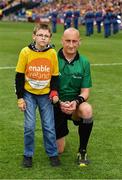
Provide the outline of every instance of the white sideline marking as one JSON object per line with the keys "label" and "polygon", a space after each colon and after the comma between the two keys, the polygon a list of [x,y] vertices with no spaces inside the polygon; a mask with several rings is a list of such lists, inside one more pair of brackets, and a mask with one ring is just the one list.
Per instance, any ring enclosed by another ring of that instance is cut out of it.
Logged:
{"label": "white sideline marking", "polygon": [[91,64],[91,66],[113,66],[122,65],[122,63],[110,63],[106,64]]}
{"label": "white sideline marking", "polygon": [[15,67],[0,67],[0,70],[9,69],[15,69]]}
{"label": "white sideline marking", "polygon": [[[110,63],[106,64],[91,64],[91,66],[118,66],[122,65],[122,63]],[[0,70],[13,69],[15,69],[15,67],[0,67]]]}

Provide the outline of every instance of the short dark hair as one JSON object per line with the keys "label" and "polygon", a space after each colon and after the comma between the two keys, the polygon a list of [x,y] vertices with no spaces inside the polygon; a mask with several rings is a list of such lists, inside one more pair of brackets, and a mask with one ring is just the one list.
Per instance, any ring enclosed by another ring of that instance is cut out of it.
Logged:
{"label": "short dark hair", "polygon": [[50,34],[50,38],[52,35],[52,33],[50,28],[48,24],[44,24],[40,23],[42,24],[38,24],[34,27],[33,32],[33,34],[36,34],[37,31],[41,29],[46,30],[48,30]]}

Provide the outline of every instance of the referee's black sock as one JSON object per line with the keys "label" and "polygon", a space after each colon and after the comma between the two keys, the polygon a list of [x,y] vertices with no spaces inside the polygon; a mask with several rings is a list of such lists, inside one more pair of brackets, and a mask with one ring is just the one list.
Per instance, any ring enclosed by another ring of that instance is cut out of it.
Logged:
{"label": "referee's black sock", "polygon": [[86,150],[89,138],[92,130],[93,124],[92,118],[88,119],[83,119],[82,123],[79,124],[78,132],[79,134],[79,142],[80,140],[79,152],[83,152],[81,151]]}

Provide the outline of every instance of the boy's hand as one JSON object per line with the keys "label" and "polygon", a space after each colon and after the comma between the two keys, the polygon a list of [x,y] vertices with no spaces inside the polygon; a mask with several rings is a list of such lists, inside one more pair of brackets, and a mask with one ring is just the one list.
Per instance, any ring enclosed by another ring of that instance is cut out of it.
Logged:
{"label": "boy's hand", "polygon": [[54,96],[52,99],[53,104],[55,104],[59,101],[59,97],[58,96]]}
{"label": "boy's hand", "polygon": [[24,99],[23,98],[19,98],[21,99],[18,99],[18,107],[21,111],[25,111],[26,108],[26,104]]}
{"label": "boy's hand", "polygon": [[56,90],[52,90],[50,93],[49,97],[50,99],[53,103],[54,104],[55,104],[59,101],[58,92]]}

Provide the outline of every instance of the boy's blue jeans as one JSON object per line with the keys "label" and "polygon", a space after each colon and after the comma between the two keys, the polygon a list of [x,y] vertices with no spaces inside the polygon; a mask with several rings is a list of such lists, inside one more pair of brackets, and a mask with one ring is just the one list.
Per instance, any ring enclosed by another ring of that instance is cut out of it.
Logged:
{"label": "boy's blue jeans", "polygon": [[38,106],[40,115],[41,120],[43,135],[45,150],[49,157],[58,155],[56,143],[55,127],[54,122],[54,117],[53,106],[50,101],[48,95],[35,95],[30,93],[26,91],[24,95],[24,99],[26,102],[26,109],[24,112],[24,155],[29,157],[33,156],[34,152],[34,139],[36,119],[36,109]]}

